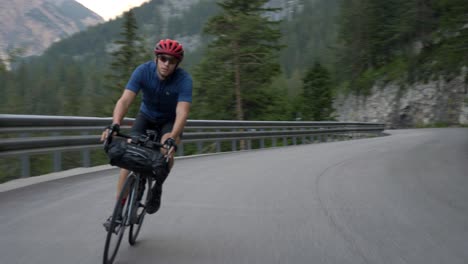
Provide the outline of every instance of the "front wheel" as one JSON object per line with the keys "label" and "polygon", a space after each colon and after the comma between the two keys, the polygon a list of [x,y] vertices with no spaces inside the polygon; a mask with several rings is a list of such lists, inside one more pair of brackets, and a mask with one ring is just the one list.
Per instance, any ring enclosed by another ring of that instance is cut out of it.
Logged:
{"label": "front wheel", "polygon": [[[130,225],[129,234],[129,241],[130,245],[135,245],[137,237],[138,237],[140,230],[143,224],[144,216],[145,218],[146,212],[145,207],[138,206],[140,205],[140,201],[136,201],[136,221],[134,222]],[[146,205],[151,190],[152,184],[154,181],[149,177],[147,177],[147,185],[145,195],[143,194],[142,193],[141,198],[143,201],[143,196],[146,196],[145,203]],[[143,179],[141,174],[140,177],[140,181],[144,180]],[[144,188],[143,189],[143,190],[138,190],[138,192],[144,192]]]}
{"label": "front wheel", "polygon": [[119,197],[115,205],[111,221],[111,224],[107,234],[104,251],[103,260],[103,264],[112,264],[114,261],[118,251],[123,236],[125,231],[126,224],[128,217],[128,213],[130,201],[124,202],[128,196],[132,189],[135,183],[135,176],[129,175],[119,195]]}
{"label": "front wheel", "polygon": [[136,213],[137,218],[135,223],[130,225],[129,234],[129,241],[130,245],[135,245],[136,241],[143,223],[144,218],[146,213],[145,209],[143,207],[139,207],[137,210],[137,215]]}

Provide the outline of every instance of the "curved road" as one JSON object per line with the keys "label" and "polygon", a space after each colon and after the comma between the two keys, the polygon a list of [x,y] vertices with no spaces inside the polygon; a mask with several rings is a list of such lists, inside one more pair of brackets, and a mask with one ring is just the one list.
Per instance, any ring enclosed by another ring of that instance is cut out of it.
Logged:
{"label": "curved road", "polygon": [[[468,129],[463,128],[388,131],[390,136],[377,138],[289,147],[178,160],[176,166],[164,187],[162,208],[157,214],[146,218],[138,244],[132,248],[125,240],[122,245],[116,263],[197,263],[201,264],[240,263],[447,263],[468,263]],[[70,264],[100,263],[105,236],[101,223],[111,213],[116,181],[116,169],[102,172],[55,180],[0,193],[0,263],[11,264],[19,263]]]}

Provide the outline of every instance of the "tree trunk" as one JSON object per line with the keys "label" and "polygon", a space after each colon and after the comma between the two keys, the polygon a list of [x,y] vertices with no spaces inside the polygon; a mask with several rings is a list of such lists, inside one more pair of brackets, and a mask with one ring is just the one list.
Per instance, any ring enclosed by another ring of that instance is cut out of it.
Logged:
{"label": "tree trunk", "polygon": [[234,57],[234,61],[235,81],[235,87],[236,107],[236,114],[237,120],[244,120],[244,116],[242,104],[241,89],[240,65],[239,52],[239,45],[237,41],[236,40],[233,44],[234,52],[235,56]]}
{"label": "tree trunk", "polygon": [[[236,40],[233,44],[234,54],[234,66],[235,82],[235,86],[236,108],[236,116],[237,120],[243,120],[244,116],[242,104],[241,89],[240,65],[239,53],[239,45],[237,41]],[[245,140],[240,140],[240,150],[245,150],[246,148],[246,144]],[[238,130],[243,131],[243,128]]]}

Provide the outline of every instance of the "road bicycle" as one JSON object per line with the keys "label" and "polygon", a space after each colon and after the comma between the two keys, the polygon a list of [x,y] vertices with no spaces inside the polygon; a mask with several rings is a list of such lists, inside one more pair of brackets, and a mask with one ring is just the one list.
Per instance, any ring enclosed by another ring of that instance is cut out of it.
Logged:
{"label": "road bicycle", "polygon": [[[151,173],[143,173],[130,171],[117,200],[114,207],[113,213],[110,220],[110,227],[108,228],[104,250],[103,259],[103,264],[112,264],[116,257],[126,228],[129,227],[128,241],[130,245],[134,245],[141,229],[146,213],[146,206],[151,196],[152,188],[156,181]],[[127,139],[131,139],[132,144],[139,146],[149,147],[156,151],[160,151],[160,148],[168,149],[168,147],[159,143],[160,135],[160,131],[151,130],[147,130],[146,135],[135,137],[119,133],[107,138],[104,144],[108,144],[113,137],[121,137]],[[164,160],[168,163],[168,157]]]}

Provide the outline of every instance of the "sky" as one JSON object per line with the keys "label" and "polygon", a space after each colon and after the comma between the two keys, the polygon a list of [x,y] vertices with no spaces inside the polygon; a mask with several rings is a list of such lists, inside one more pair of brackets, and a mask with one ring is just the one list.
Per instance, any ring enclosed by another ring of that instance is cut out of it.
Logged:
{"label": "sky", "polygon": [[75,0],[96,13],[102,17],[106,20],[117,17],[124,12],[134,7],[139,6],[145,2],[149,2],[149,0]]}

